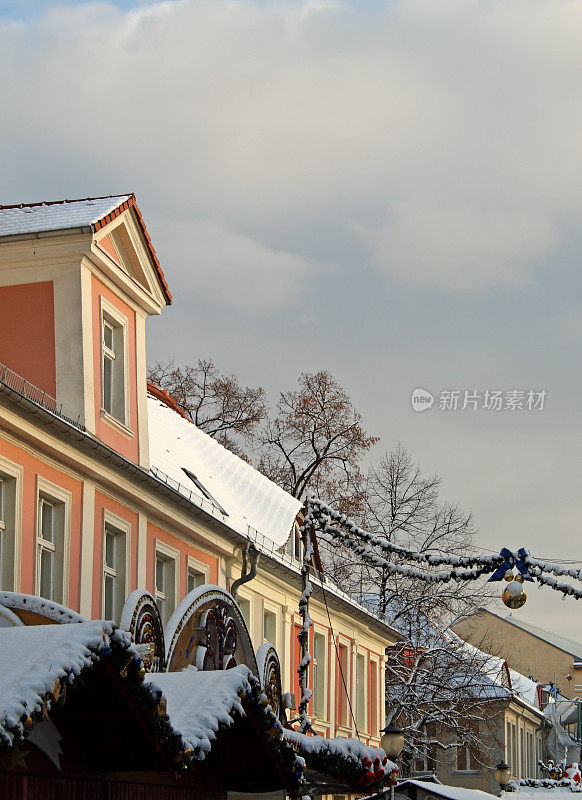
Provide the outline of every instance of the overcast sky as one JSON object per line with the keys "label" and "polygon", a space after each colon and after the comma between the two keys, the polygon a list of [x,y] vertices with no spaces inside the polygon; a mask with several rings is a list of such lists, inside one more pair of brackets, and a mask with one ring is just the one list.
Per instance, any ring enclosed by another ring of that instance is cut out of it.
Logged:
{"label": "overcast sky", "polygon": [[[376,455],[402,441],[426,471],[443,475],[445,496],[473,512],[484,549],[527,547],[540,557],[581,562],[580,349],[582,330],[580,251],[582,243],[582,0],[408,0],[404,2],[273,2],[269,0],[67,3],[0,0],[1,203],[134,192],[174,295],[174,305],[149,324],[149,361],[171,357],[183,363],[207,356],[249,385],[263,385],[272,397],[292,384],[301,370],[329,369],[348,390],[372,433],[381,436]],[[543,411],[438,410],[440,391],[547,391]],[[579,602],[535,587],[520,617],[582,640]],[[416,386],[436,395],[434,407],[420,414],[412,411],[409,397]]]}

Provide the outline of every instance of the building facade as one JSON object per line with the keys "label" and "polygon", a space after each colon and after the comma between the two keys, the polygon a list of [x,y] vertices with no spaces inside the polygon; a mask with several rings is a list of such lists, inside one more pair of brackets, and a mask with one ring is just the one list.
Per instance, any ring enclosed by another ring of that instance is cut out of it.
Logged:
{"label": "building facade", "polygon": [[[133,195],[0,208],[0,526],[1,590],[36,595],[66,606],[89,619],[119,620],[127,597],[139,588],[154,596],[165,625],[186,594],[206,584],[230,590],[242,573],[244,550],[251,541],[259,552],[257,575],[238,588],[238,600],[255,649],[270,641],[278,651],[290,719],[298,700],[300,557],[298,534],[301,504],[194,426],[164,393],[146,384],[146,318],[160,314],[172,299]],[[309,680],[313,695],[310,711],[316,730],[326,736],[357,736],[365,742],[377,746],[383,721],[384,650],[397,639],[395,631],[315,572],[311,610],[310,650],[313,657]]]}
{"label": "building facade", "polygon": [[510,666],[524,675],[530,676],[539,683],[557,687],[562,695],[571,699],[578,697],[582,698],[582,644],[522,620],[517,616],[509,615],[502,617],[486,609],[479,609],[474,614],[455,625],[455,630],[461,637],[485,650],[506,659]]}

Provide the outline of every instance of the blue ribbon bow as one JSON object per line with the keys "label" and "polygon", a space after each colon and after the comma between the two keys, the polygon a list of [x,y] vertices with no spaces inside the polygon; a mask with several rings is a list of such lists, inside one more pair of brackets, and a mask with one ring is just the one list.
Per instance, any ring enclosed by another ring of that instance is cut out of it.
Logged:
{"label": "blue ribbon bow", "polygon": [[533,581],[523,560],[527,555],[525,548],[520,548],[515,554],[505,547],[500,550],[500,556],[504,557],[504,562],[498,567],[488,580],[488,582],[493,581],[501,581],[507,572],[515,566],[526,581]]}

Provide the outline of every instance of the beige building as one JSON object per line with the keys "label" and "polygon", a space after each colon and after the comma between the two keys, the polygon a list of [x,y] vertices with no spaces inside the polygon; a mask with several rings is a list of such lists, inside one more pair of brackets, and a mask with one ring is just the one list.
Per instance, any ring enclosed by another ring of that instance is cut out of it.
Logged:
{"label": "beige building", "polygon": [[479,609],[476,613],[455,625],[454,629],[458,635],[486,652],[497,655],[506,660],[511,667],[526,676],[531,676],[537,683],[557,686],[562,694],[569,698],[582,697],[582,644],[544,629],[520,619],[518,612],[503,617],[485,609]]}

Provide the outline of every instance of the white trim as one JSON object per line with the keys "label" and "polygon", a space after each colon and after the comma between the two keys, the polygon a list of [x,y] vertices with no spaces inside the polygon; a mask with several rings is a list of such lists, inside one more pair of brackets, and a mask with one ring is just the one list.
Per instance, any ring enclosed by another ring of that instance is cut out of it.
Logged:
{"label": "white trim", "polygon": [[114,428],[120,433],[128,438],[133,438],[135,434],[134,431],[127,427],[116,418],[103,409],[101,409],[100,413],[100,417],[109,425]]}
{"label": "white trim", "polygon": [[64,511],[62,567],[63,578],[62,595],[54,599],[63,605],[67,605],[69,596],[70,554],[71,520],[72,493],[37,474],[36,481],[36,518],[35,529],[36,533],[35,542],[35,593],[40,595],[39,577],[37,563],[38,543],[40,538],[39,533],[39,500],[42,494],[49,499],[63,504]]}
{"label": "white trim", "polygon": [[143,310],[135,312],[135,342],[136,364],[136,376],[137,384],[136,388],[137,402],[137,421],[134,426],[138,436],[138,457],[140,466],[149,471],[150,464],[148,419],[147,408],[147,376],[145,327],[146,319]]}
{"label": "white trim", "polygon": [[154,594],[156,591],[156,566],[157,554],[159,553],[174,561],[175,562],[174,579],[175,584],[174,591],[175,605],[177,606],[179,594],[180,557],[180,551],[163,542],[158,539],[155,539],[154,562]]}
{"label": "white trim", "polygon": [[[100,363],[100,377],[101,381],[100,388],[101,418],[111,425],[114,419],[126,432],[131,430],[130,407],[129,362],[129,339],[128,335],[129,325],[129,319],[102,295],[99,295],[100,303],[99,331],[100,337],[99,345]],[[124,420],[119,420],[104,409],[103,398],[104,383],[103,366],[103,339],[104,315],[111,317],[123,331],[123,355],[124,361],[123,365],[124,383],[123,387],[124,393]]]}
{"label": "white trim", "polygon": [[85,480],[83,487],[82,512],[81,549],[80,590],[80,610],[81,615],[91,618],[92,608],[93,570],[95,521],[95,485]]}
{"label": "white trim", "polygon": [[188,580],[190,569],[192,569],[204,575],[204,581],[206,585],[210,582],[209,577],[210,569],[209,565],[204,562],[198,560],[189,554],[186,560],[186,594],[188,591]]}
{"label": "white trim", "polygon": [[15,488],[14,523],[14,560],[13,583],[13,590],[17,592],[20,591],[21,562],[22,522],[22,501],[23,479],[23,467],[0,455],[0,471],[8,477],[14,479],[16,483]]}
{"label": "white trim", "polygon": [[124,601],[130,593],[131,553],[131,533],[132,527],[131,523],[115,514],[107,509],[103,509],[103,515],[101,529],[102,542],[101,587],[101,606],[103,616],[104,614],[104,586],[105,564],[105,532],[107,524],[125,536],[125,562],[124,566],[125,572]]}
{"label": "white trim", "polygon": [[137,557],[137,588],[141,588],[145,589],[147,580],[147,529],[148,519],[147,514],[139,511],[138,518],[138,529],[137,534],[138,538]]}
{"label": "white trim", "polygon": [[243,600],[249,603],[249,619],[245,621],[251,640],[254,644],[253,632],[254,628],[254,602],[255,595],[249,591],[244,591],[241,586],[237,594],[237,602],[240,606],[239,600]]}

